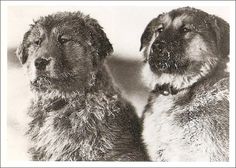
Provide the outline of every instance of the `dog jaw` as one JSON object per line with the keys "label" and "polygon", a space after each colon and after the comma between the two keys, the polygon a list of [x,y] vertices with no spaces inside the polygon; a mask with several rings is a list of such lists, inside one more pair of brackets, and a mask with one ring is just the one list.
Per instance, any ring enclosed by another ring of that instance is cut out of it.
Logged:
{"label": "dog jaw", "polygon": [[179,90],[187,88],[191,86],[195,83],[199,81],[200,79],[204,77],[211,72],[212,68],[210,63],[207,63],[201,66],[199,73],[193,73],[181,75],[177,74],[171,74],[163,73],[159,75],[151,71],[150,67],[151,66],[147,63],[146,62],[142,70],[142,80],[147,87],[151,90],[153,90],[157,84],[160,85],[166,84],[170,84],[172,86],[176,89]]}

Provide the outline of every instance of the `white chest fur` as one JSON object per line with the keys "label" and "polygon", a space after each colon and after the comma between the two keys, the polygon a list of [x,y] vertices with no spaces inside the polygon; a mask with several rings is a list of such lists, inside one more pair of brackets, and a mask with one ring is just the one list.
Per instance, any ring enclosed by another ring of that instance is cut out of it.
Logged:
{"label": "white chest fur", "polygon": [[179,107],[181,106],[177,107],[175,105],[178,98],[186,92],[184,91],[175,95],[170,95],[166,96],[160,95],[154,100],[152,105],[150,109],[144,114],[143,132],[142,134],[145,145],[146,143],[147,150],[151,160],[156,161],[194,161],[192,160],[206,161],[207,156],[205,156],[204,152],[199,151],[192,147],[190,147],[198,144],[199,146],[199,142],[194,143],[190,142],[189,138],[191,134],[190,134],[189,130],[190,124],[183,127],[178,125],[177,120],[176,122],[174,117],[176,113],[182,113],[183,108]]}
{"label": "white chest fur", "polygon": [[174,98],[172,95],[166,96],[161,95],[157,97],[152,106],[149,110],[145,115],[144,122],[144,128],[142,136],[147,147],[148,152],[151,158],[149,159],[157,161],[161,161],[161,156],[157,156],[159,155],[157,154],[160,149],[161,152],[163,145],[162,138],[166,136],[162,136],[164,129],[169,129],[163,127],[163,122],[166,122],[167,116],[166,116],[168,111],[173,107],[174,103]]}

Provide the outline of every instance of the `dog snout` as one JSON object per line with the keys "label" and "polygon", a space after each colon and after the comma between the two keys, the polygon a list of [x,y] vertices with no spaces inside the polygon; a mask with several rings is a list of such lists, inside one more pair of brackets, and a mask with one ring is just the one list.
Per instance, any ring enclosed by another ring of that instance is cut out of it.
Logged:
{"label": "dog snout", "polygon": [[41,71],[46,69],[46,68],[49,64],[51,60],[49,59],[41,58],[37,58],[34,63],[35,66],[37,70],[41,70]]}
{"label": "dog snout", "polygon": [[152,46],[153,51],[156,52],[162,52],[166,45],[166,42],[164,41],[155,41]]}

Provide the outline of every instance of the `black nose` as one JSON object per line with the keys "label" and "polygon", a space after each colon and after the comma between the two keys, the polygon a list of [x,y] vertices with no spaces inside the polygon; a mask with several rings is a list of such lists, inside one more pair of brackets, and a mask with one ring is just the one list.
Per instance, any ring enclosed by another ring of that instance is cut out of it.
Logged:
{"label": "black nose", "polygon": [[152,46],[152,49],[156,52],[162,52],[163,50],[166,46],[166,42],[162,41],[155,41]]}
{"label": "black nose", "polygon": [[49,60],[42,58],[38,58],[34,61],[36,62],[34,63],[37,70],[45,70],[47,65],[49,64],[50,60]]}

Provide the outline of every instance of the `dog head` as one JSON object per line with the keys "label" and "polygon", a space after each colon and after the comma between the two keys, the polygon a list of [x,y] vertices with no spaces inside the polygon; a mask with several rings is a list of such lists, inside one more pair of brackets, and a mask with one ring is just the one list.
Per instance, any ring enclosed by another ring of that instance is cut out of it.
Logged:
{"label": "dog head", "polygon": [[97,21],[79,12],[72,13],[68,12],[55,13],[57,14],[42,17],[31,25],[30,30],[25,33],[22,44],[17,48],[17,55],[21,63],[26,70],[29,77],[32,88],[39,91],[53,89],[64,91],[83,89],[87,86],[92,77],[91,74],[99,68],[103,62],[104,58],[111,53],[113,49],[102,28],[97,22]]}
{"label": "dog head", "polygon": [[160,81],[160,84],[169,83],[178,89],[192,84],[202,77],[206,75],[215,68],[219,64],[226,64],[228,60],[229,50],[229,26],[227,22],[216,16],[210,15],[200,10],[188,7],[172,10],[171,12],[162,14],[152,20],[147,26],[141,38],[141,43],[140,52],[142,49],[146,64],[145,69],[145,76],[154,76],[155,80]]}

